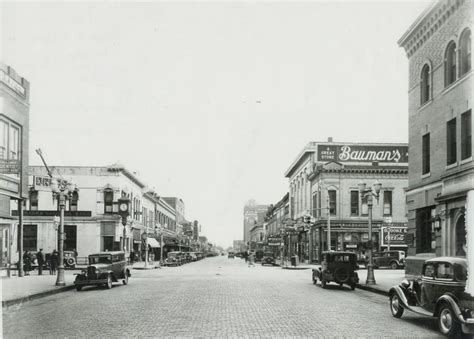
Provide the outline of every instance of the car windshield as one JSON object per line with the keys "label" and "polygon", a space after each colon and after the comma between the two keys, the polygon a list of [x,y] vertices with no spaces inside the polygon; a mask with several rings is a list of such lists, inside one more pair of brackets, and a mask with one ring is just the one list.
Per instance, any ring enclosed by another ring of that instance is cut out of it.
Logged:
{"label": "car windshield", "polygon": [[168,257],[171,258],[176,258],[178,255],[178,253],[168,253]]}
{"label": "car windshield", "polygon": [[111,259],[110,255],[104,255],[100,256],[90,256],[89,259],[89,263],[92,264],[98,264],[100,263],[105,264],[109,264],[111,263]]}
{"label": "car windshield", "polygon": [[350,262],[354,261],[351,256],[346,254],[347,255],[335,255],[333,261],[336,262]]}

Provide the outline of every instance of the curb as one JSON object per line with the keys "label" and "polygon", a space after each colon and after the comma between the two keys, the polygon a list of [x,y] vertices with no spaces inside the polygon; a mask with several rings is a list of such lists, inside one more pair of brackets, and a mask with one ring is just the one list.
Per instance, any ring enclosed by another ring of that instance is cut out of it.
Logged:
{"label": "curb", "polygon": [[161,267],[157,266],[153,266],[149,267],[133,267],[134,270],[148,270],[157,269],[161,269]]}
{"label": "curb", "polygon": [[383,290],[373,287],[365,285],[358,284],[357,283],[356,288],[363,290],[369,291],[380,295],[389,296],[389,292],[384,290]]}
{"label": "curb", "polygon": [[4,301],[2,301],[2,308],[12,306],[17,304],[21,304],[25,302],[30,301],[59,293],[68,291],[74,289],[75,287],[74,285],[70,285],[51,290],[50,290],[38,293],[23,297]]}

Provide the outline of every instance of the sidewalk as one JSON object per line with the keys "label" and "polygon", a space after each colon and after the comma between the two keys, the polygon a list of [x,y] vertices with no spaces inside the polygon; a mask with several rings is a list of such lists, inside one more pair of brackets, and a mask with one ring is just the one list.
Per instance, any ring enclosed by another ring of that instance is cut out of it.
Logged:
{"label": "sidewalk", "polygon": [[[16,270],[12,270],[12,275],[9,279],[6,275],[6,270],[1,272],[1,282],[0,295],[2,302],[2,306],[5,307],[54,294],[67,291],[74,288],[74,284],[75,274],[80,273],[82,268],[83,269],[88,266],[80,266],[73,270],[65,270],[65,280],[66,286],[59,287],[55,285],[57,279],[56,275],[50,275],[48,270],[43,270],[43,275],[39,276],[37,270],[32,271],[30,276],[18,277]],[[159,262],[149,262],[146,268],[144,262],[137,262],[128,268],[134,269],[156,269],[161,267]]]}
{"label": "sidewalk", "polygon": [[73,282],[75,277],[74,273],[81,272],[76,270],[65,270],[65,278],[66,286],[59,287],[55,285],[57,279],[56,275],[50,275],[46,269],[40,277],[36,271],[32,271],[30,276],[18,277],[16,271],[12,271],[13,275],[9,278],[5,276],[2,276],[0,293],[2,301],[2,306],[4,307],[43,297],[49,295],[69,290],[74,288]]}

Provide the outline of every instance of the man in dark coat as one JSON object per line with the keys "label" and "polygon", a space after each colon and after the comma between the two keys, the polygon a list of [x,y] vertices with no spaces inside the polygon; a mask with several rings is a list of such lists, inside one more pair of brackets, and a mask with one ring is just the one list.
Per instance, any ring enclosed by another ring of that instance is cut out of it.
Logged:
{"label": "man in dark coat", "polygon": [[55,275],[56,273],[56,268],[58,265],[58,252],[55,250],[54,250],[50,257],[50,275]]}
{"label": "man in dark coat", "polygon": [[38,275],[42,275],[43,266],[45,261],[45,259],[44,255],[42,251],[44,249],[40,249],[38,253],[37,251],[36,257],[38,266]]}
{"label": "man in dark coat", "polygon": [[26,250],[23,255],[23,263],[24,267],[23,267],[25,275],[30,275],[31,267],[31,253],[27,250]]}

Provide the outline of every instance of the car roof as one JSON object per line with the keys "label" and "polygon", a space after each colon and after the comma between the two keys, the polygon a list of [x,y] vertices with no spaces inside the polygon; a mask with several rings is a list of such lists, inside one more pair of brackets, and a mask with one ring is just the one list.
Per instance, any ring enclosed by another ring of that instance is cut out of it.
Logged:
{"label": "car roof", "polygon": [[445,256],[443,257],[437,257],[430,259],[426,260],[425,263],[441,262],[445,262],[463,265],[466,266],[467,264],[466,258],[462,257],[455,257]]}
{"label": "car roof", "polygon": [[120,254],[124,254],[124,252],[122,251],[106,251],[108,252],[103,251],[105,252],[100,252],[89,254],[90,256],[99,255],[109,255],[107,254],[113,255]]}

